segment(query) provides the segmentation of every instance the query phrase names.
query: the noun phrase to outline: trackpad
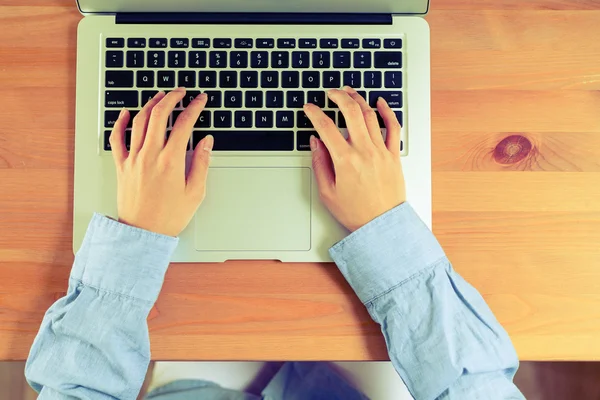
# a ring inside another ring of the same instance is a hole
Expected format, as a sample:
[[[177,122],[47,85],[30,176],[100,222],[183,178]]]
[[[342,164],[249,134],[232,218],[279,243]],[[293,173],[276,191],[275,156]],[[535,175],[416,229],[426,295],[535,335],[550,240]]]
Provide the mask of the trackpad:
[[[196,214],[195,221],[195,248],[200,251],[303,251],[310,250],[311,197],[311,170],[307,168],[210,168],[206,198]]]

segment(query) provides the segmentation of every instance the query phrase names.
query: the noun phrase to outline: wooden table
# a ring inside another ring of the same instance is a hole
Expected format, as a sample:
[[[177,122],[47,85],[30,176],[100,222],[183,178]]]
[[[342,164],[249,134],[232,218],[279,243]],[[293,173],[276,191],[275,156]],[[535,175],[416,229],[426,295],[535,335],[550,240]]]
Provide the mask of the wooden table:
[[[479,289],[511,336],[522,359],[600,359],[600,39],[600,0],[556,0],[434,0],[428,19],[432,32],[434,230],[457,270]],[[71,0],[0,0],[0,291],[0,360],[25,359],[45,310],[65,292],[71,262],[76,27],[81,17]],[[273,360],[296,359],[374,360],[388,358],[382,336],[333,264],[286,265],[275,262],[232,262],[224,264],[172,264],[159,300],[149,319],[153,357],[162,360]]]

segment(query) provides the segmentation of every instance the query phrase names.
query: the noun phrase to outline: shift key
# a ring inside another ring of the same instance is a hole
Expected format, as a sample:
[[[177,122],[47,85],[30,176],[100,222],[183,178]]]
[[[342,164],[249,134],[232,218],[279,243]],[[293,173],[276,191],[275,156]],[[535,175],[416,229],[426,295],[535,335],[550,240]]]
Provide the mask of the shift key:
[[[123,108],[121,107],[134,108],[138,107],[139,103],[139,91],[123,91],[114,90],[110,91],[105,91],[105,107],[109,108],[113,107]]]
[[[387,102],[390,108],[402,108],[403,104],[403,96],[402,91],[370,91],[369,94],[369,105],[374,108],[376,107],[378,98],[381,97]]]

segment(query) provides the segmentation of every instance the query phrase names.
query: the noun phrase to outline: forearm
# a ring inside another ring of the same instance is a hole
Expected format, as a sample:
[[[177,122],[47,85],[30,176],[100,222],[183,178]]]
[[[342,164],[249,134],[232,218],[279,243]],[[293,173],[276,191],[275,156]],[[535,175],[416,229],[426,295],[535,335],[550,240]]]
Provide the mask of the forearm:
[[[104,217],[94,216],[81,249],[77,255],[71,274],[67,295],[59,300],[48,310],[32,347],[26,368],[26,375],[32,387],[40,393],[40,398],[135,399],[143,382],[150,356],[146,318],[160,290],[169,259],[176,245],[177,240],[120,224]]]
[[[497,321],[479,293],[454,271],[434,236],[419,219],[409,205],[405,203],[357,231],[331,249],[332,256],[369,311],[374,320],[381,325],[391,360],[415,399],[445,399],[484,398],[496,399],[523,398],[511,380],[518,366],[518,359],[507,334]]]

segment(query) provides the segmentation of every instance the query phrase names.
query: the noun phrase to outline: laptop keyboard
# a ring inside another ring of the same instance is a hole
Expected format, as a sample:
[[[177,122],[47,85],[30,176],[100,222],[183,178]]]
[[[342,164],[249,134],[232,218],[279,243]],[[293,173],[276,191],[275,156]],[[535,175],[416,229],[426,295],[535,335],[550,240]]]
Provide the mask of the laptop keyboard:
[[[214,151],[269,151],[302,152],[309,151],[309,139],[311,135],[319,136],[302,110],[304,103],[309,102],[321,107],[340,129],[346,129],[345,120],[336,105],[327,99],[326,90],[347,85],[353,87],[375,108],[378,97],[384,97],[404,127],[403,60],[402,39],[398,38],[234,38],[130,38],[112,37],[105,40],[103,150],[110,151],[109,135],[121,108],[128,108],[134,117],[142,106],[160,90],[168,91],[180,86],[187,88],[186,96],[171,117],[168,125],[167,136],[180,112],[200,93],[205,92],[208,96],[207,106],[196,123],[189,149],[193,148],[208,133],[215,137]],[[406,137],[402,136],[401,153],[406,154]],[[125,138],[129,147],[131,122]],[[378,115],[380,126],[384,128],[383,119]]]

